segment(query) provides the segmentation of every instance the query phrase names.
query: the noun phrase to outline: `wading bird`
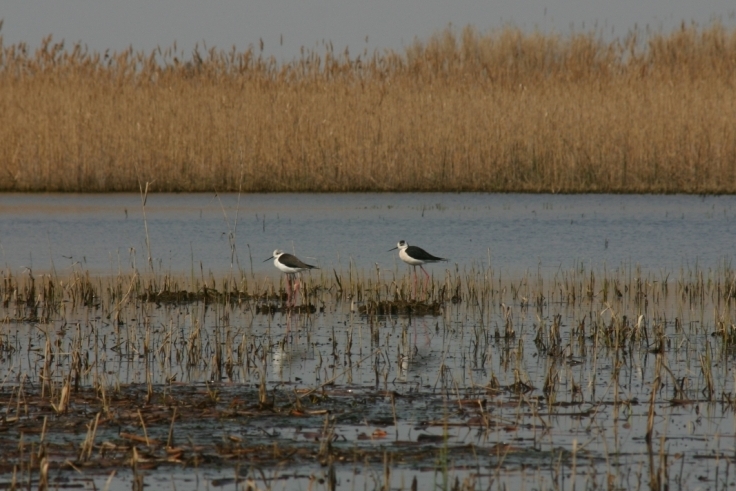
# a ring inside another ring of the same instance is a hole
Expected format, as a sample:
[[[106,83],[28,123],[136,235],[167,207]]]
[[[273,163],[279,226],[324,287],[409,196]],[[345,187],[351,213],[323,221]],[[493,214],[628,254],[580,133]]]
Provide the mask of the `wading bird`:
[[[274,259],[274,266],[287,275],[287,302],[290,302],[293,294],[295,295],[298,291],[300,282],[296,275],[303,271],[313,269],[320,269],[315,266],[307,264],[303,262],[295,256],[276,249],[271,257],[263,261],[265,262]]]
[[[447,261],[447,259],[434,256],[418,246],[410,246],[405,240],[400,240],[396,246],[388,251],[399,249],[399,255],[400,259],[414,268],[415,284],[415,291],[416,289],[417,276],[416,273],[416,266],[419,266],[426,276],[425,285],[425,292],[426,290],[429,279],[429,275],[423,267],[424,264],[442,261]]]

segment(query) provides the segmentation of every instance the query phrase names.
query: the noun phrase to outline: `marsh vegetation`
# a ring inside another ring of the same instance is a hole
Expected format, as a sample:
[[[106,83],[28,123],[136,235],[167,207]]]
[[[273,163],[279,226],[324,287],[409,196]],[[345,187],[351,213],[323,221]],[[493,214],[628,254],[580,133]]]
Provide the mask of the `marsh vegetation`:
[[[88,479],[120,487],[128,478],[136,490],[159,475],[192,475],[214,467],[224,474],[208,484],[279,489],[295,486],[332,490],[350,484],[368,488],[507,489],[511,484],[544,489],[688,488],[697,483],[716,489],[731,487],[736,393],[733,361],[736,332],[732,314],[736,300],[736,273],[727,265],[714,270],[687,269],[653,274],[627,267],[598,271],[586,268],[505,278],[490,268],[437,270],[427,288],[413,289],[413,277],[400,271],[319,271],[304,277],[304,300],[294,307],[287,303],[284,279],[237,276],[191,278],[135,270],[115,277],[94,277],[80,269],[67,276],[4,273],[0,291],[0,369],[2,383],[2,479],[6,488],[52,487]]]

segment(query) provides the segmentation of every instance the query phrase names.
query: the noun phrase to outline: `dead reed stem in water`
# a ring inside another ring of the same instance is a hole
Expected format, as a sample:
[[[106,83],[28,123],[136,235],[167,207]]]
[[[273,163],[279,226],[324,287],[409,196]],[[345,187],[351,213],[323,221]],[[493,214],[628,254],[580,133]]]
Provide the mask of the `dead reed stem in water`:
[[[130,50],[108,56],[47,39],[34,54],[23,44],[0,47],[0,190],[33,191],[137,191],[140,183],[156,182],[153,191],[399,191],[664,192],[715,193],[736,192],[736,93],[732,82],[736,74],[736,32],[716,23],[705,27],[685,26],[670,33],[630,34],[624,38],[605,42],[595,32],[569,35],[525,33],[513,27],[482,34],[470,28],[442,31],[425,42],[416,42],[403,52],[343,53],[306,51],[300,59],[281,64],[252,50],[194,52],[189,60],[174,48],[138,54]]]
[[[649,445],[652,441],[652,437],[653,431],[655,410],[654,407],[656,399],[656,395],[659,389],[660,381],[659,375],[657,376],[652,383],[652,389],[650,402],[648,411],[647,422],[647,431],[645,435],[645,440]]]

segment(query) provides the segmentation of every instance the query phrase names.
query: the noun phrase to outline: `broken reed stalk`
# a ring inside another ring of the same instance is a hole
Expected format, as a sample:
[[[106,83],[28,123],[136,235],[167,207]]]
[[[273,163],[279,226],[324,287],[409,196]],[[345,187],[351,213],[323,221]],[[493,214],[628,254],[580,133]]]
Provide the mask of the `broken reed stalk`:
[[[654,425],[655,405],[656,395],[659,389],[660,379],[658,374],[652,382],[652,389],[649,406],[647,420],[647,430],[645,436],[645,441],[649,444],[651,444]]]
[[[85,462],[89,460],[91,456],[92,452],[94,448],[94,443],[99,423],[100,416],[100,412],[98,412],[94,420],[89,422],[87,426],[88,429],[86,437],[81,447],[81,448],[78,460],[81,462]]]
[[[702,392],[706,397],[708,401],[712,401],[716,391],[714,378],[713,375],[713,362],[711,354],[710,342],[706,341],[705,346],[704,354],[698,352],[698,356],[701,366],[701,370],[703,375],[705,386],[702,390]]]
[[[71,383],[68,377],[64,381],[62,388],[60,392],[58,402],[56,403],[51,403],[52,406],[56,413],[61,414],[66,413],[70,399],[71,391]]]
[[[39,474],[38,491],[47,491],[49,487],[48,472],[49,466],[49,462],[47,457],[43,457],[39,464]]]
[[[152,274],[154,272],[154,268],[151,250],[146,213],[146,207],[147,199],[149,191],[149,187],[151,183],[147,181],[145,184],[145,188],[144,189],[139,181],[139,188],[141,196],[141,205],[144,225],[145,233],[145,240],[147,252],[148,265]]]
[[[148,436],[146,427],[145,422],[143,418],[142,413],[140,409],[137,410],[137,411],[141,425],[142,428],[144,433],[145,442],[147,446],[150,446],[150,441]]]
[[[175,405],[173,412],[169,429],[166,446],[169,449],[174,448],[175,443],[174,436],[174,424],[176,419],[177,413],[177,408]]]

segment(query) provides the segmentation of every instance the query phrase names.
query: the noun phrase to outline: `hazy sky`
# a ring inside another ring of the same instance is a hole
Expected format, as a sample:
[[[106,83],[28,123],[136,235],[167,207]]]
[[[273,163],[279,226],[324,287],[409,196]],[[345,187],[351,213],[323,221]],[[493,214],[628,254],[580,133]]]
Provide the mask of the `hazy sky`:
[[[471,24],[483,31],[509,24],[528,30],[556,31],[565,34],[575,30],[587,30],[594,26],[607,35],[622,36],[636,25],[661,30],[669,30],[684,20],[707,24],[717,17],[730,26],[735,24],[736,2],[732,0],[370,0],[27,0],[0,0],[0,18],[5,19],[1,34],[6,45],[24,41],[34,48],[45,35],[52,34],[55,40],[63,39],[69,44],[80,41],[94,51],[121,50],[132,45],[134,49],[149,52],[157,46],[170,47],[175,40],[179,49],[189,54],[196,42],[229,50],[234,45],[239,49],[258,45],[263,38],[266,53],[275,55],[282,61],[297,57],[301,46],[315,49],[323,40],[331,41],[336,51],[348,47],[353,55],[366,49],[402,49],[416,38],[423,40],[452,23],[456,28]]]

